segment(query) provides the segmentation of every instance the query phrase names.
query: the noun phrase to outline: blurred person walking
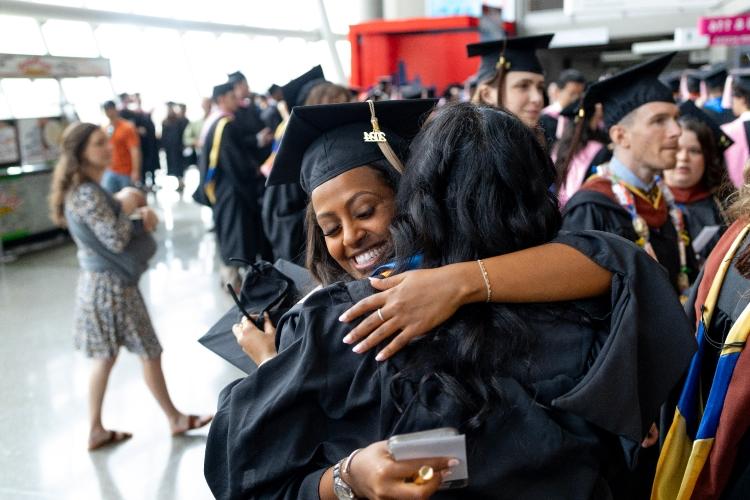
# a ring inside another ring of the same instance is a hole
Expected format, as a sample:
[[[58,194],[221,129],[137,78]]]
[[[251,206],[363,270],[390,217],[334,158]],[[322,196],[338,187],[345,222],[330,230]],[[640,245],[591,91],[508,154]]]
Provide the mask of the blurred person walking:
[[[81,268],[78,284],[75,314],[75,346],[93,361],[89,390],[90,426],[88,444],[89,451],[130,439],[131,433],[105,429],[102,420],[102,406],[109,377],[122,345],[142,359],[144,378],[149,389],[166,415],[172,434],[177,435],[207,425],[213,417],[183,414],[175,407],[168,392],[161,365],[162,350],[137,284],[156,250],[156,243],[151,235],[158,222],[155,212],[147,206],[144,194],[133,188],[125,188],[113,196],[102,189],[99,183],[112,158],[113,151],[104,132],[94,124],[74,123],[67,128],[63,136],[62,153],[54,172],[49,203],[53,222],[69,230],[78,247],[78,257]]]
[[[102,106],[104,113],[109,121],[106,130],[111,148],[111,162],[108,169],[104,173],[102,180],[102,185],[109,193],[115,193],[126,187],[139,184],[141,177],[141,155],[140,140],[134,124],[127,120],[122,118],[113,101],[107,101]]]
[[[266,260],[273,260],[261,226],[259,205],[257,197],[258,170],[257,165],[248,155],[243,143],[245,129],[238,125],[235,116],[238,105],[233,83],[229,82],[214,87],[212,96],[217,109],[203,127],[208,126],[200,159],[201,182],[193,197],[199,203],[212,207],[214,224],[222,263],[220,270],[222,288],[226,282],[238,291],[241,283],[240,267],[242,261],[252,263],[260,256]]]
[[[202,144],[200,140],[203,127],[211,112],[212,104],[211,98],[206,97],[201,99],[201,108],[204,114],[199,119],[190,121],[183,134],[183,145],[187,148],[192,148],[196,156],[195,165],[198,165],[198,158],[201,153],[201,148]]]
[[[181,192],[184,187],[183,177],[184,173],[186,160],[183,155],[183,134],[189,123],[187,119],[183,115],[178,112],[177,104],[173,102],[167,102],[167,114],[162,123],[162,131],[160,144],[165,153],[167,165],[167,175],[176,177],[178,181],[178,191]]]

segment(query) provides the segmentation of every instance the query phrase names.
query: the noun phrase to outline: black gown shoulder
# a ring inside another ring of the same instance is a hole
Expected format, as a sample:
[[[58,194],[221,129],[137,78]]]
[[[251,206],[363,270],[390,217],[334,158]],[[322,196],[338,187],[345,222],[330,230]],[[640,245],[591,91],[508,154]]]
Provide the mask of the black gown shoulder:
[[[719,226],[719,230],[716,234],[697,254],[700,262],[705,262],[712,250],[718,242],[727,227],[727,223],[721,211],[719,201],[713,196],[685,205],[686,213],[686,225],[692,242],[706,226]]]
[[[627,211],[616,202],[607,196],[598,192],[582,189],[575,194],[566,205],[563,214],[563,229],[571,231],[592,230],[602,231],[618,235],[634,242],[638,240],[638,236],[633,228],[631,218]],[[659,262],[667,272],[674,287],[677,288],[677,278],[680,271],[680,260],[677,239],[677,232],[669,217],[664,224],[659,228],[650,227],[650,241]],[[693,252],[687,252],[687,264],[690,282],[694,281],[699,269]]]

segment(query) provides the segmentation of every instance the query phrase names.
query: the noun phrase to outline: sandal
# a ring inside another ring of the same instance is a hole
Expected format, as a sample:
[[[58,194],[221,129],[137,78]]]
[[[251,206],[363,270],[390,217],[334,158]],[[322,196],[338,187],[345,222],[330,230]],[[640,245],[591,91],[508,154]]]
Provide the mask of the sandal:
[[[191,430],[198,429],[205,426],[212,421],[214,415],[207,416],[187,415],[187,426],[186,428],[175,431],[172,432],[172,436],[176,436],[184,434]]]
[[[107,431],[107,437],[103,440],[97,443],[93,444],[90,443],[88,447],[88,451],[93,451],[105,447],[121,443],[131,438],[132,434],[127,432],[123,432],[115,431],[109,430],[111,431]]]

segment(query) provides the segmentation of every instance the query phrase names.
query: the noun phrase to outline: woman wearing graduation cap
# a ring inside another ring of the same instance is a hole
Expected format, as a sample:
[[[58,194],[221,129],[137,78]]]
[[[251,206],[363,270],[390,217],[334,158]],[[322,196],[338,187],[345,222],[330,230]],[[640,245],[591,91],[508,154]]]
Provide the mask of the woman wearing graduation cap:
[[[551,34],[511,38],[469,44],[467,48],[469,57],[481,56],[481,63],[476,77],[478,85],[471,102],[500,107],[506,109],[518,117],[528,126],[534,128],[538,125],[544,105],[545,82],[543,69],[535,51],[547,48],[554,35]]]
[[[727,225],[724,202],[734,189],[728,178],[724,162],[723,153],[733,142],[721,130],[716,122],[690,101],[680,104],[680,123],[682,130],[679,140],[676,167],[664,172],[665,181],[673,195],[677,206],[683,214],[693,250],[697,255],[699,264],[703,263],[721,236]],[[708,231],[701,239],[699,236],[703,230],[714,232],[710,238]]]
[[[296,179],[293,183],[269,185],[265,191],[262,210],[263,228],[272,247],[275,258],[279,258],[302,265],[304,261],[304,215],[307,202],[307,194],[299,187],[299,183]],[[271,154],[260,169],[267,177],[272,170],[277,152],[289,118],[289,113],[293,107],[305,104],[309,105],[350,102],[351,98],[348,89],[326,81],[321,66],[317,65],[282,87],[283,101],[278,104],[284,120],[276,130]]]
[[[580,113],[581,102],[574,102],[562,110],[560,114],[566,121],[560,141],[555,144],[552,157],[555,162],[558,173],[556,184],[560,206],[564,207],[567,202],[578,190],[587,178],[595,172],[596,166],[603,164],[611,158],[611,152],[608,147],[609,138],[602,128],[602,111],[601,106],[594,103],[587,103],[587,109]],[[578,126],[578,121],[585,121],[584,125]]]
[[[381,440],[393,434],[453,425],[468,433],[470,486],[458,496],[468,498],[524,495],[528,498],[572,497],[585,490],[584,497],[606,492],[602,453],[620,461],[622,451],[611,448],[597,427],[626,439],[629,457],[639,445],[664,394],[679,376],[687,359],[679,304],[659,304],[659,316],[650,325],[612,325],[617,335],[606,335],[608,301],[582,302],[577,307],[476,305],[464,309],[435,334],[413,344],[391,361],[379,365],[374,353],[356,357],[341,340],[348,329],[337,316],[357,300],[372,293],[367,280],[336,284],[309,297],[298,316],[281,318],[280,353],[244,380],[224,390],[207,448],[205,475],[216,497],[300,498],[425,497],[436,490],[451,457],[394,463]],[[444,108],[420,135],[400,191],[397,222],[393,227],[398,271],[418,265],[453,265],[550,241],[561,219],[548,188],[554,174],[548,158],[526,126],[505,112],[466,105]],[[387,124],[403,129],[425,110],[399,108],[407,104],[392,101],[378,104],[376,121],[370,130],[366,108],[310,110],[297,131],[312,135],[289,160],[302,168],[302,185],[311,190],[314,215],[338,274],[366,275],[388,240],[387,231],[367,230],[357,220],[370,221],[375,213],[394,210],[383,187],[391,174],[384,166],[399,166],[389,149],[398,151],[402,142]],[[591,237],[580,245],[614,269],[626,262],[646,271],[641,280],[613,281],[613,295],[624,299],[613,306],[612,317],[649,316],[657,312],[647,294],[667,293],[669,286],[650,260],[628,246],[603,248]],[[484,303],[496,300],[482,260],[472,262],[484,286]],[[423,465],[439,473],[424,484],[403,481]],[[667,348],[670,355],[653,364],[640,356],[658,346]],[[341,120],[354,109],[355,123],[321,129],[329,118]],[[294,116],[284,140],[293,136]],[[667,322],[673,330],[664,336]]]

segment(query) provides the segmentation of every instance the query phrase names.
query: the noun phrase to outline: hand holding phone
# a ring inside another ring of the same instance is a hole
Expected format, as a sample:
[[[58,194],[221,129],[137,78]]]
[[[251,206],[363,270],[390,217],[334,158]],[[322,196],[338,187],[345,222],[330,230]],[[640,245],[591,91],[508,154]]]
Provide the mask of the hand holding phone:
[[[395,461],[425,458],[448,457],[457,459],[460,463],[454,467],[451,475],[444,480],[440,489],[459,488],[468,485],[468,471],[465,440],[465,435],[459,435],[457,429],[446,427],[431,430],[393,436],[388,441],[388,449]]]

